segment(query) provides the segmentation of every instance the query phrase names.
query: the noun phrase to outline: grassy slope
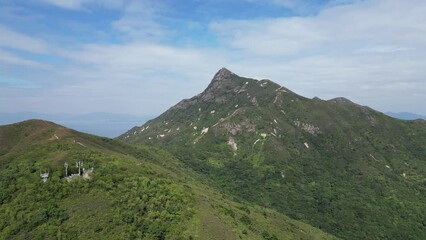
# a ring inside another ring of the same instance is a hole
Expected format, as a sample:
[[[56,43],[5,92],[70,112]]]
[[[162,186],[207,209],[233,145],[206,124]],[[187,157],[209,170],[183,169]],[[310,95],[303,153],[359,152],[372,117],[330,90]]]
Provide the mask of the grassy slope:
[[[191,239],[301,239],[329,239],[333,237],[308,225],[291,219],[272,210],[241,202],[238,203],[209,185],[209,183],[190,170],[183,167],[181,163],[162,150],[154,148],[130,146],[117,141],[77,132],[62,127],[49,122],[33,120],[0,127],[0,239],[21,239],[25,238],[38,239],[127,239],[134,238],[157,239]],[[95,166],[92,181],[78,180],[69,183],[60,179],[64,176],[63,165],[65,161],[70,163],[69,172],[76,172],[73,162],[84,159],[86,166]],[[50,170],[50,177],[47,183],[40,183],[39,172],[45,169]]]
[[[203,94],[182,102],[143,126],[133,128],[119,138],[132,143],[141,143],[165,147],[192,168],[211,179],[221,188],[245,200],[276,209],[290,216],[304,221],[344,238],[351,239],[372,238],[417,239],[426,237],[426,223],[424,219],[426,212],[426,160],[426,125],[422,122],[404,121],[393,119],[366,107],[357,105],[345,99],[326,101],[301,97],[269,81],[258,81],[231,75],[227,81],[213,92],[214,97],[210,99],[212,83]],[[238,148],[234,153],[227,143],[232,137]],[[205,135],[201,131],[205,128],[210,128]]]

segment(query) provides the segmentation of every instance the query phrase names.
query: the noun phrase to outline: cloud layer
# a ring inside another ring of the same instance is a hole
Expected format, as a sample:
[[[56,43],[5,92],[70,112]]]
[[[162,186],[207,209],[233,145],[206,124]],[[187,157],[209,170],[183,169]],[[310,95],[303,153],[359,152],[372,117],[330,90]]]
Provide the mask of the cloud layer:
[[[253,3],[253,7],[259,4],[269,4],[287,11],[294,11],[292,15],[270,17],[267,12],[260,18],[223,18],[201,19],[187,17],[185,12],[177,12],[167,1],[160,4],[153,1],[112,1],[78,0],[62,1],[46,0],[45,3],[76,14],[98,14],[103,11],[114,12],[110,15],[100,15],[107,24],[101,27],[92,25],[103,37],[91,36],[90,41],[69,41],[68,37],[57,31],[35,36],[16,30],[22,27],[0,22],[0,75],[5,79],[20,79],[43,87],[35,89],[21,88],[19,84],[0,84],[0,108],[6,111],[39,111],[60,112],[66,111],[78,113],[105,111],[151,115],[159,114],[182,98],[187,98],[203,90],[215,72],[224,65],[242,76],[271,79],[307,97],[318,96],[325,99],[342,96],[383,111],[409,111],[426,115],[422,102],[426,102],[426,24],[426,2],[419,0],[400,1],[392,0],[332,1],[320,6],[315,0],[302,5],[299,1],[268,1]],[[195,13],[199,3],[190,1]],[[197,31],[188,31],[188,26],[196,26]]]

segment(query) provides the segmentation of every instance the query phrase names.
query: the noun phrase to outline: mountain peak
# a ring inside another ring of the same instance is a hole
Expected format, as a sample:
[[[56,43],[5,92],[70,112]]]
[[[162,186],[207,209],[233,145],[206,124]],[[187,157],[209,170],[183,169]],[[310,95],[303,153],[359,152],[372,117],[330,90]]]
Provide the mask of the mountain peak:
[[[232,85],[233,85],[232,80],[233,76],[239,77],[238,76],[229,70],[225,68],[221,68],[214,76],[211,82],[205,90],[201,95],[203,100],[208,101],[214,98],[214,96],[216,93],[221,91]]]
[[[208,88],[202,93],[177,105],[157,118],[140,127],[136,127],[119,137],[126,142],[152,145],[165,148],[181,159],[184,164],[230,193],[235,193],[241,199],[265,206],[274,206],[279,210],[315,223],[342,238],[357,239],[367,236],[374,238],[399,238],[401,232],[388,232],[386,226],[391,226],[394,220],[402,224],[401,231],[415,238],[424,239],[424,230],[412,227],[425,217],[416,210],[425,205],[426,196],[409,198],[424,189],[423,182],[415,180],[420,176],[426,176],[424,165],[426,126],[422,121],[406,122],[393,119],[367,107],[356,104],[345,98],[337,98],[326,101],[317,99],[313,100],[299,95],[269,80],[258,80],[239,76],[226,69],[221,69],[214,77]],[[392,192],[406,208],[395,212],[395,201],[387,201],[387,192]],[[340,218],[365,224],[356,226],[335,220]],[[370,182],[378,177],[387,184],[381,186]],[[336,185],[337,193],[330,194],[330,182]],[[375,228],[369,224],[372,217],[379,224]],[[404,210],[414,214],[409,217],[404,215]],[[384,211],[389,214],[384,218],[379,214]],[[361,208],[364,214],[355,214]],[[348,197],[339,199],[340,193]],[[376,192],[377,186],[384,191]]]
[[[224,67],[220,69],[215,75],[213,79],[214,82],[214,80],[218,80],[220,81],[230,77],[232,75],[233,75],[235,74],[226,68]]]
[[[215,74],[209,86],[208,87],[216,86],[216,87],[221,84],[230,80],[233,75],[238,76],[226,68],[223,67]]]
[[[342,97],[338,97],[334,98],[327,101],[340,104],[353,104],[353,102],[346,98]]]

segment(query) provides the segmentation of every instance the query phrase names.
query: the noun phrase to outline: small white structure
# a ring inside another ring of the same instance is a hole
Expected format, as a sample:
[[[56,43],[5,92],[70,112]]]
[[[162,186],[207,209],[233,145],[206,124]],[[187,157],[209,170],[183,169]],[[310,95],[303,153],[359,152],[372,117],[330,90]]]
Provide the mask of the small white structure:
[[[78,168],[78,173],[75,173],[68,176],[66,172],[66,176],[64,179],[70,182],[75,179],[83,178],[84,179],[91,179],[91,176],[90,176],[93,172],[94,171],[94,167],[92,167],[88,169],[83,168],[83,161],[80,161],[76,162],[76,168]],[[69,164],[65,163],[64,165],[67,169],[68,165]]]
[[[69,176],[68,175],[68,166],[69,166],[67,162],[64,163],[65,173],[65,177]]]
[[[76,168],[78,168],[78,175],[81,175],[81,169],[83,166],[83,161],[79,161],[77,162],[76,163]]]
[[[93,173],[94,169],[93,167],[89,169],[84,169],[83,167],[83,173],[82,177],[85,179],[91,179],[90,174]]]
[[[40,177],[41,177],[43,183],[45,183],[47,180],[49,176],[49,172],[46,172],[46,169],[45,172],[46,173],[40,173]]]

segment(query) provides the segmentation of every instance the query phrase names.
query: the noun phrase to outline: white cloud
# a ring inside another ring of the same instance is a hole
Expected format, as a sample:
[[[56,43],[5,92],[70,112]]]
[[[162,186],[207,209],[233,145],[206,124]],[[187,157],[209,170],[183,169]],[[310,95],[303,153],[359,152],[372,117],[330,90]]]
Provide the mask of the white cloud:
[[[5,26],[0,24],[0,47],[4,47],[22,50],[34,53],[47,53],[49,50],[48,44],[44,41],[40,39],[28,36],[24,34],[19,33]]]
[[[64,98],[77,94],[82,94],[81,99],[91,99],[90,103],[85,105],[84,108],[93,107],[93,105],[109,107],[113,106],[116,111],[129,112],[141,111],[146,114],[159,114],[179,101],[183,98],[187,98],[199,93],[206,87],[213,75],[227,59],[221,51],[215,51],[207,49],[181,48],[158,44],[143,42],[136,42],[124,44],[87,45],[76,51],[65,52],[61,55],[77,63],[61,70],[61,74],[69,79],[73,79],[72,83],[56,90],[55,94]]]
[[[131,1],[125,3],[122,18],[112,23],[113,29],[123,36],[121,44],[76,44],[63,50],[51,50],[44,41],[17,33],[5,27],[0,29],[22,40],[14,42],[9,38],[0,37],[0,46],[38,53],[50,51],[69,61],[47,75],[55,82],[53,89],[38,90],[33,95],[41,109],[47,105],[51,111],[61,112],[64,105],[71,112],[112,111],[116,112],[155,115],[160,113],[183,98],[191,97],[204,89],[215,72],[223,66],[243,76],[271,79],[307,97],[319,96],[326,99],[339,96],[347,97],[361,104],[368,105],[383,111],[409,111],[426,114],[421,103],[426,102],[426,24],[426,2],[418,0],[403,1],[389,0],[369,0],[346,5],[336,5],[322,10],[316,15],[302,17],[217,21],[210,24],[210,29],[219,39],[218,47],[210,49],[172,46],[160,42],[170,37],[168,26],[162,20],[169,10],[161,4]],[[37,63],[32,60],[26,60],[5,51],[0,52],[0,61],[31,66]],[[81,0],[70,4],[68,8],[82,9],[95,1]]]
[[[210,50],[203,50],[191,48],[181,48],[147,42],[132,42],[134,43],[120,44],[90,45],[85,46],[79,51],[64,52],[64,56],[75,60],[76,61],[91,64],[97,68],[104,67],[110,71],[115,70],[122,72],[145,71],[155,72],[168,71],[177,71],[186,72],[191,75],[191,69],[205,69],[205,66],[213,65],[207,61],[209,53],[213,54],[211,61],[213,63],[216,54]]]
[[[335,6],[347,4],[352,4],[363,0],[332,0],[322,1],[318,2],[317,0],[244,0],[253,4],[272,5],[276,7],[279,7],[291,10],[298,14],[306,15],[310,15],[319,11],[323,9]]]
[[[357,49],[356,51],[360,53],[383,53],[381,54],[388,53],[393,53],[403,51],[405,51],[416,50],[411,48],[406,47],[394,46],[388,45],[390,46],[383,45],[385,46],[374,46]]]
[[[318,29],[317,23],[311,19],[307,19],[300,17],[292,17],[294,18],[271,19],[254,21],[256,20],[228,21],[211,23],[211,29],[217,33],[219,37],[232,48],[240,49],[255,55],[266,55],[270,56],[285,55],[294,55],[299,53],[304,50],[315,47],[322,43],[326,40],[326,34]]]
[[[248,2],[255,4],[263,4],[274,5],[279,7],[283,7],[289,9],[299,12],[307,12],[313,9],[316,1],[314,0],[302,0],[304,1],[298,0],[245,0]]]
[[[337,6],[323,11],[315,16],[266,19],[262,20],[231,21],[216,22],[211,25],[211,29],[219,35],[228,46],[246,51],[258,55],[270,55],[268,56],[303,54],[312,51],[318,52],[322,50],[329,51],[342,49],[346,50],[360,46],[364,48],[378,45],[393,46],[400,48],[415,45],[426,46],[426,25],[422,24],[426,21],[426,1],[394,1],[390,0],[382,1],[367,1],[352,5]]]
[[[357,103],[369,106],[381,111],[407,111],[425,113],[423,102],[426,102],[426,89],[425,72],[426,62],[424,52],[416,55],[411,54],[394,56],[394,54],[376,55],[345,55],[341,56],[325,55],[318,55],[283,61],[278,61],[273,59],[259,60],[249,57],[233,69],[237,73],[243,73],[248,76],[259,78],[268,78],[306,97],[312,97],[317,96],[323,99],[329,99],[341,96],[346,97]]]
[[[149,1],[131,1],[125,6],[122,17],[116,21],[113,22],[112,25],[114,29],[120,32],[128,35],[132,38],[143,39],[154,39],[163,37],[167,34],[168,30],[161,24],[159,22],[161,14],[166,11],[166,7],[159,2]]]
[[[0,49],[0,62],[4,65],[24,66],[26,67],[37,68],[46,69],[49,67],[48,66],[42,63],[36,61],[30,60],[17,56],[17,55],[7,51]]]
[[[242,59],[237,65],[237,70],[250,76],[270,78],[308,97],[318,96],[328,98],[339,96],[349,97],[362,104],[369,105],[383,111],[399,108],[398,111],[412,109],[424,113],[424,108],[418,102],[426,102],[426,97],[422,93],[426,92],[426,24],[426,2],[419,0],[402,1],[392,0],[372,0],[370,1],[360,1],[355,4],[334,6],[324,10],[313,16],[282,18],[261,19],[238,21],[230,20],[211,23],[211,30],[217,34],[224,45]]]
[[[42,0],[43,2],[62,8],[73,10],[80,10],[84,9],[84,6],[91,4],[93,4],[104,7],[109,8],[117,8],[122,7],[125,1],[126,0]]]
[[[43,1],[56,6],[63,8],[72,9],[76,9],[80,8],[83,3],[87,2],[87,0],[43,0]]]

